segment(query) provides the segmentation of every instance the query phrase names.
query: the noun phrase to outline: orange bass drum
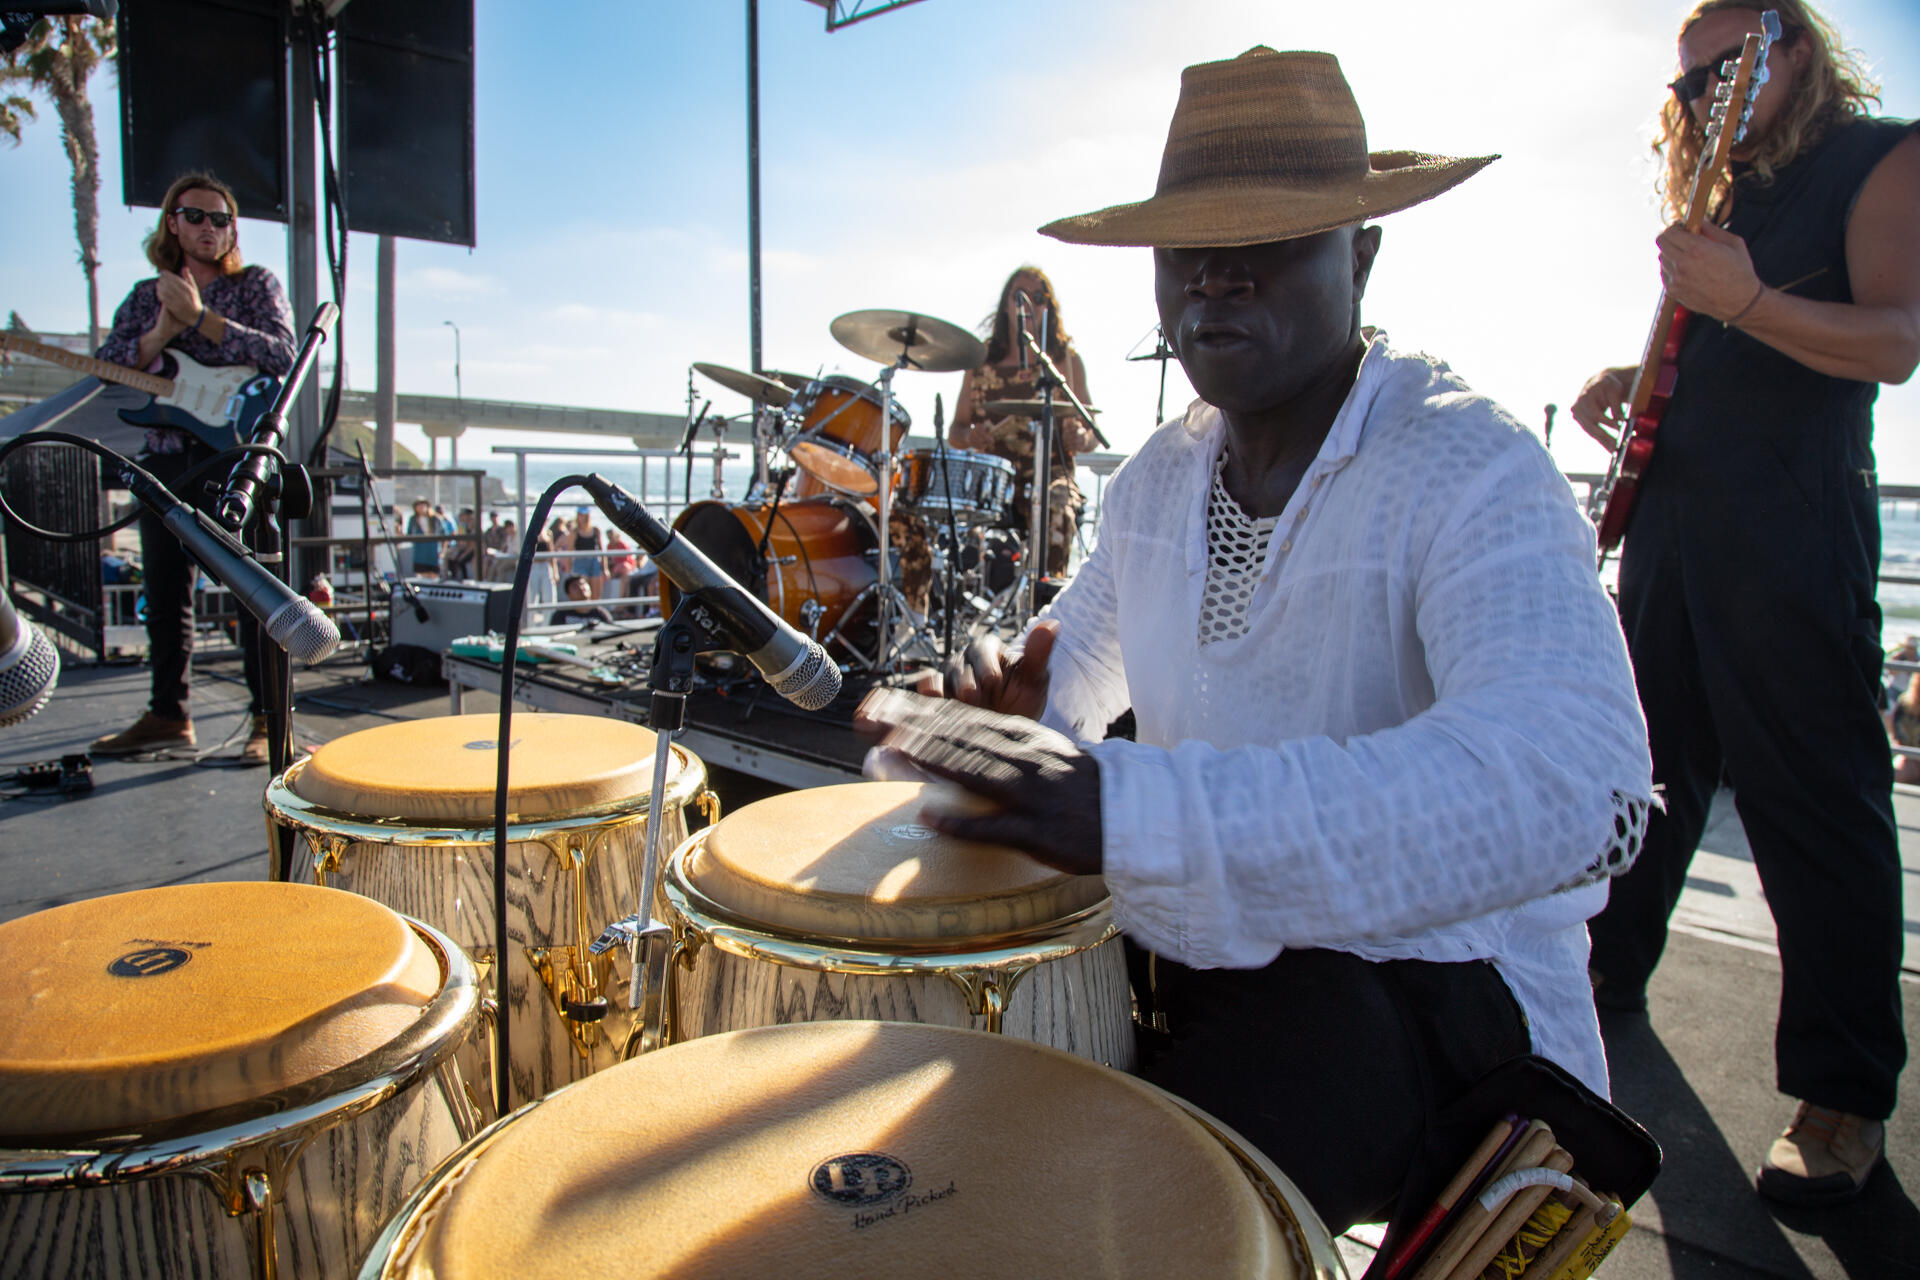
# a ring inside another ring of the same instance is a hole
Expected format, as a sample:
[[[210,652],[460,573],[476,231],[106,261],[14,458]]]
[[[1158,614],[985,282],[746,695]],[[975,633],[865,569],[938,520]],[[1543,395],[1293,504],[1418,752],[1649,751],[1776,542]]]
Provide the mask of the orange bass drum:
[[[673,528],[707,555],[717,567],[755,594],[786,622],[821,642],[836,661],[874,657],[877,639],[873,586],[877,583],[876,558],[879,541],[873,516],[864,505],[839,497],[783,501],[778,507],[706,501],[689,506],[673,521]],[[662,576],[662,612],[670,616],[680,593]]]

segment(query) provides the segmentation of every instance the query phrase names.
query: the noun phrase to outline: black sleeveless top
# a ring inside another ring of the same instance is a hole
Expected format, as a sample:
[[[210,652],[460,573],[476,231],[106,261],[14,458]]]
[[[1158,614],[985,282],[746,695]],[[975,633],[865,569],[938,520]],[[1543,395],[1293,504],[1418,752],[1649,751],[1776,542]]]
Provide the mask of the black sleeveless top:
[[[1876,384],[1824,375],[1736,329],[1704,316],[1693,318],[1681,347],[1677,380],[1627,537],[1628,553],[1686,546],[1723,564],[1728,556],[1770,558],[1775,540],[1838,539],[1850,545],[1823,565],[1795,555],[1808,572],[1871,573],[1879,558],[1878,518],[1871,436]],[[1846,229],[1856,198],[1869,173],[1916,127],[1913,122],[1860,118],[1834,128],[1767,183],[1737,166],[1729,230],[1746,240],[1759,280],[1793,296],[1842,303],[1853,302],[1845,255]]]

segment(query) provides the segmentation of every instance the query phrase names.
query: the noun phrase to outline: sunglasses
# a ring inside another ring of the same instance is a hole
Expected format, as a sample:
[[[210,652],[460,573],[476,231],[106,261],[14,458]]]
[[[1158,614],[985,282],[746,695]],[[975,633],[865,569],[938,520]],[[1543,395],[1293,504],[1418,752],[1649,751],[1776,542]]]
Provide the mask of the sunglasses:
[[[1725,80],[1731,78],[1730,66],[1737,64],[1744,51],[1744,40],[1742,45],[1733,46],[1721,52],[1700,66],[1686,72],[1668,86],[1683,109],[1687,108],[1706,92],[1709,77]],[[1789,27],[1775,43],[1776,46],[1790,43],[1798,35],[1799,29]]]
[[[173,211],[174,215],[183,218],[190,226],[199,226],[205,221],[210,221],[215,229],[225,229],[233,222],[233,215],[224,211],[211,212],[191,207],[180,207]]]

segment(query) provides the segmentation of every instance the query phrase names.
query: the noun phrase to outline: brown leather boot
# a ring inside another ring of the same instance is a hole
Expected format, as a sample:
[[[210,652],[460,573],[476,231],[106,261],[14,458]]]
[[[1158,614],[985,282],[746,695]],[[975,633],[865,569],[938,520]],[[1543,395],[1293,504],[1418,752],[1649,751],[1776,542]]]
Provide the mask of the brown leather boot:
[[[1859,1195],[1882,1156],[1884,1147],[1884,1123],[1801,1101],[1791,1123],[1772,1147],[1755,1180],[1758,1193],[1774,1201],[1802,1207],[1818,1207],[1843,1203]]]
[[[265,765],[269,762],[268,721],[266,715],[253,715],[251,719],[250,731],[239,758],[245,763],[251,765]]]
[[[182,747],[192,747],[196,741],[191,718],[173,719],[160,717],[149,710],[126,731],[98,738],[91,746],[92,753],[99,756],[117,756]]]

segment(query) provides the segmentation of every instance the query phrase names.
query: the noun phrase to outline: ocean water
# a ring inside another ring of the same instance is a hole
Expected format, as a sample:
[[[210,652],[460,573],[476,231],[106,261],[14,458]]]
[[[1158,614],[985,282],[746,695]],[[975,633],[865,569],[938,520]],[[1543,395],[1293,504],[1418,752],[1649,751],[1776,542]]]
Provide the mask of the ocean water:
[[[1920,502],[1882,502],[1882,574],[1920,579]],[[1883,617],[1882,634],[1885,647],[1891,650],[1910,636],[1920,636],[1920,586],[1882,582],[1878,595]]]

